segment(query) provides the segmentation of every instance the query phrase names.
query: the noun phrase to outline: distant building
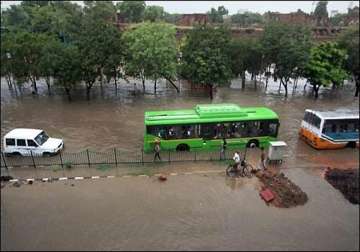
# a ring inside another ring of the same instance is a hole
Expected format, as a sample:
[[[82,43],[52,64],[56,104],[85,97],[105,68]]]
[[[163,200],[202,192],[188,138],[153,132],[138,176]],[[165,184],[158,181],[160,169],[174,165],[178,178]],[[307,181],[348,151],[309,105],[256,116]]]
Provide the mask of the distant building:
[[[306,13],[299,9],[298,10],[297,12],[289,13],[285,13],[285,14],[277,12],[268,12],[264,14],[265,18],[267,22],[275,21],[284,23],[297,24],[302,24],[311,25],[315,22],[312,16]]]
[[[355,8],[350,9],[349,7],[348,12],[348,13],[344,21],[344,25],[346,26],[350,25],[359,24],[359,7],[357,6],[353,7]]]
[[[196,14],[183,14],[179,21],[177,23],[178,26],[192,26],[200,24],[206,24],[209,22],[207,14],[198,14],[194,13]]]

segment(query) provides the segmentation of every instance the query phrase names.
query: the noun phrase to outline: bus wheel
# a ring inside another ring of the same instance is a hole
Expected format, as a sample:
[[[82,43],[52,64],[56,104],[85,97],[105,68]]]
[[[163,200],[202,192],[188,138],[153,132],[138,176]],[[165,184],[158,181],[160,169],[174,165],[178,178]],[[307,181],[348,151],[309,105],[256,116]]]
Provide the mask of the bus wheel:
[[[176,151],[189,151],[190,149],[190,147],[186,144],[181,144],[176,147]]]
[[[258,147],[259,147],[259,143],[258,140],[251,140],[247,143],[247,147],[253,148]]]
[[[347,147],[354,148],[356,148],[356,142],[352,141],[353,142],[348,142]]]

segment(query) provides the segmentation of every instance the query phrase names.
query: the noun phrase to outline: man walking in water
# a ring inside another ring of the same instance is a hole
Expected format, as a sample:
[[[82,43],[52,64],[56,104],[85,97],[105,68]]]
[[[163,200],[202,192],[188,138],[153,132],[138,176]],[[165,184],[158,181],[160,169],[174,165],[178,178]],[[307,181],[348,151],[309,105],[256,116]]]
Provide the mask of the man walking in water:
[[[155,150],[154,160],[154,162],[157,157],[161,162],[160,152],[161,148],[160,147],[160,142],[157,138],[155,141],[154,152]]]
[[[226,158],[225,153],[227,145],[226,139],[224,138],[223,137],[223,142],[221,146],[220,157],[221,160],[224,160]]]

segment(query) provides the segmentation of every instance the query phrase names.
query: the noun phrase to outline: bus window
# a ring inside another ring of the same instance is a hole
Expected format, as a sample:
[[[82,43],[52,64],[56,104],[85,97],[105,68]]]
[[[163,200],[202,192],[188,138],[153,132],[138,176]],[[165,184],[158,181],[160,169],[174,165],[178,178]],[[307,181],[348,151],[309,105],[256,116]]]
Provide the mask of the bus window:
[[[201,124],[200,127],[200,137],[207,139],[210,139],[215,138],[216,134],[216,124]]]
[[[269,124],[268,135],[271,136],[276,137],[277,135],[277,133],[278,123],[274,122],[270,122]]]
[[[229,132],[230,138],[235,138],[246,137],[247,133],[247,126],[246,122],[233,122],[235,123],[231,123],[229,127]]]
[[[167,137],[167,127],[165,126],[148,126],[147,129],[147,133],[161,138],[166,139]]]
[[[181,135],[179,135],[179,138],[195,138],[197,134],[196,135],[196,130],[194,129],[196,129],[195,125],[185,125],[181,126]]]

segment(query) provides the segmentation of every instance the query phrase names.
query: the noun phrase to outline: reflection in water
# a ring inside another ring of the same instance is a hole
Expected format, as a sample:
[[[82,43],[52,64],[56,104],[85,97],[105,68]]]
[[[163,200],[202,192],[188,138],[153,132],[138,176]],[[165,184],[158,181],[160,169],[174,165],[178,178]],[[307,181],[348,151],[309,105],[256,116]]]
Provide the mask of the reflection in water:
[[[16,127],[43,128],[52,136],[63,138],[65,142],[66,151],[75,152],[86,149],[103,151],[115,148],[132,152],[137,152],[142,148],[144,128],[143,122],[145,111],[167,109],[192,108],[197,104],[211,102],[205,92],[190,90],[186,82],[176,83],[180,88],[181,92],[177,93],[174,88],[164,82],[159,82],[158,92],[154,95],[152,82],[147,83],[145,94],[142,93],[142,84],[137,85],[135,92],[132,79],[128,84],[124,81],[119,82],[117,92],[114,85],[106,85],[102,88],[95,86],[91,91],[90,101],[86,100],[86,91],[82,86],[73,91],[73,102],[69,102],[61,89],[53,87],[50,97],[45,83],[39,82],[39,95],[31,95],[31,88],[23,88],[22,92],[10,90],[4,79],[1,79],[1,137],[7,132]],[[218,88],[212,103],[235,103],[241,106],[267,106],[279,114],[280,122],[279,139],[285,141],[288,145],[286,164],[294,164],[300,162],[306,164],[320,164],[333,166],[345,164],[349,166],[358,166],[358,160],[357,149],[347,149],[332,151],[318,151],[309,146],[298,138],[298,132],[305,108],[321,110],[343,108],[358,109],[358,100],[353,97],[353,85],[346,85],[338,90],[323,90],[318,101],[313,98],[309,86],[304,90],[304,80],[299,80],[298,86],[292,95],[289,89],[289,97],[285,98],[283,93],[278,94],[278,84],[269,79],[268,89],[264,91],[264,86],[258,83],[257,90],[254,90],[254,85],[248,83],[244,91],[227,87]],[[255,165],[260,156],[254,155]],[[237,85],[238,81],[233,81],[232,87]]]

